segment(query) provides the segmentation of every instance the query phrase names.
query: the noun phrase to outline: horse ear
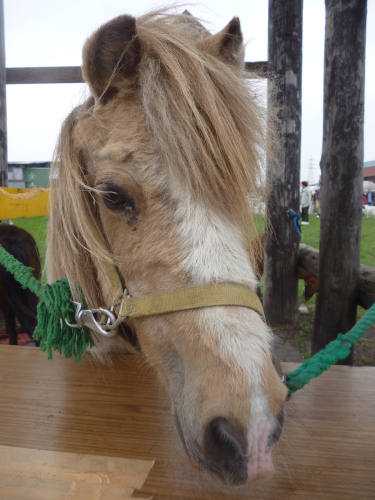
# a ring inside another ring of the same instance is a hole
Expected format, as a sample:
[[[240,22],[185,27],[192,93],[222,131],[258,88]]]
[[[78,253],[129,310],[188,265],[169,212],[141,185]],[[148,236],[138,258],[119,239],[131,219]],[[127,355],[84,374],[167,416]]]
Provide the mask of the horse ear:
[[[223,30],[212,36],[205,39],[204,42],[204,49],[213,55],[220,58],[226,62],[237,66],[242,67],[244,63],[244,52],[243,39],[239,17],[234,17]]]
[[[136,19],[130,16],[123,15],[116,18],[100,27],[86,42],[83,49],[83,55],[82,72],[85,79],[89,85],[96,101],[104,102],[117,93],[121,83],[130,85],[135,83],[137,76],[137,68],[140,61],[140,43],[136,33]]]

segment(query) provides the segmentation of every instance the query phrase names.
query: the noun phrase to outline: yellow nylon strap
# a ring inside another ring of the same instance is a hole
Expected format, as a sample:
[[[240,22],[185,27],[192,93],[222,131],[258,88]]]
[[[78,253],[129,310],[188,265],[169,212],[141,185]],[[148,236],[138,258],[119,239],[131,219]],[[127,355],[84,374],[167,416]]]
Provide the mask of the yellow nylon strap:
[[[114,299],[117,300],[121,300],[121,299],[123,295],[123,287],[121,281],[119,277],[116,269],[113,264],[107,261],[105,261],[105,265],[107,273],[107,277],[108,276],[112,286],[113,290]]]
[[[252,309],[258,313],[264,318],[264,314],[261,302],[255,292],[246,287],[241,285],[225,284],[212,285],[193,287],[137,297],[124,297],[119,313],[119,318],[136,318],[154,316],[184,310],[216,306],[237,306],[246,307]]]

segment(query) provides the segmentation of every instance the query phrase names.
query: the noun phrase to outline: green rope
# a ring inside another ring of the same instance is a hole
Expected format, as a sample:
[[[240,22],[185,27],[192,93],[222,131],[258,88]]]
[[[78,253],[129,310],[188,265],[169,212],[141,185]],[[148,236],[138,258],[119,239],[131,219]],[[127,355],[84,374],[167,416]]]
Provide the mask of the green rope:
[[[287,386],[289,390],[289,395],[291,395],[308,383],[311,379],[319,376],[333,364],[340,360],[345,359],[350,353],[351,348],[365,333],[368,329],[375,321],[375,302],[367,312],[350,331],[345,334],[339,334],[336,340],[332,341],[323,349],[317,353],[298,368],[287,375]]]
[[[68,280],[59,280],[49,285],[43,285],[33,276],[31,268],[25,266],[11,255],[0,244],[0,263],[19,281],[23,288],[28,288],[40,298],[40,302],[38,306],[38,324],[34,332],[34,339],[40,341],[40,349],[47,352],[48,359],[52,359],[52,349],[62,353],[68,358],[73,356],[76,361],[82,361],[82,357],[88,347],[92,348],[95,344],[92,331],[85,327],[72,329],[65,323],[64,318],[74,324],[75,311],[71,301],[71,294]],[[354,327],[346,335],[339,334],[336,339],[295,370],[287,375],[287,386],[291,395],[338,361],[346,358],[350,353],[350,349],[375,321],[375,303]]]
[[[62,353],[68,358],[73,356],[76,361],[82,361],[82,357],[88,347],[92,348],[95,344],[92,331],[87,328],[82,328],[72,329],[65,323],[64,319],[66,319],[71,323],[75,323],[75,310],[71,300],[71,294],[69,284],[67,280],[58,280],[50,285],[48,284],[43,284],[34,277],[32,272],[32,268],[25,266],[9,253],[0,245],[0,261],[7,271],[11,273],[17,281],[21,284],[22,288],[28,288],[39,297],[40,301],[37,309],[38,319],[38,324],[34,332],[33,338],[40,342],[40,347],[42,351],[47,351],[47,358],[52,360],[52,350]]]

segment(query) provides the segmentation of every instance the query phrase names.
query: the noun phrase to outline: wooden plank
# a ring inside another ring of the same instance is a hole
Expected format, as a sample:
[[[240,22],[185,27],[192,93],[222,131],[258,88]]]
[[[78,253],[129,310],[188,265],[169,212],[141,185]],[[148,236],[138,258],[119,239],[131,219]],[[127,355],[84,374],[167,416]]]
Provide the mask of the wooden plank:
[[[80,83],[84,82],[80,66],[76,66],[72,67],[45,67],[23,68],[6,68],[6,84],[37,84],[70,83]]]
[[[245,70],[249,72],[254,72],[258,75],[263,77],[267,77],[268,65],[267,61],[259,61],[257,62],[245,62]]]
[[[360,265],[359,282],[358,305],[368,310],[375,302],[375,269],[364,265]],[[319,258],[319,250],[315,249],[304,244],[300,244],[299,251],[299,256],[298,263],[315,278],[318,278]]]
[[[83,78],[80,66],[73,66],[71,67],[45,67],[23,68],[6,68],[5,72],[6,76],[6,84],[28,84],[79,83],[85,82],[84,78]],[[254,72],[261,76],[266,76],[267,72],[267,62],[262,61],[258,62],[245,62],[245,69],[250,72]]]
[[[211,480],[206,473],[196,471],[191,467],[174,426],[168,394],[158,385],[154,370],[146,367],[142,356],[113,355],[107,364],[100,364],[88,354],[80,364],[56,355],[48,362],[45,354],[32,347],[0,346],[0,445],[78,454],[117,457],[156,462],[139,493],[156,499],[264,499],[281,500],[305,498],[332,499],[375,498],[375,411],[375,368],[334,367],[293,396],[286,406],[287,416],[283,434],[275,450],[277,474],[268,483],[231,489]],[[298,365],[287,364],[283,367],[289,371]]]
[[[135,489],[141,489],[153,465],[153,461],[132,460],[120,458],[48,451],[5,446],[0,446],[0,497],[5,498],[12,496],[18,499],[29,498],[41,499],[78,497],[83,498],[93,498],[112,497],[130,498]]]

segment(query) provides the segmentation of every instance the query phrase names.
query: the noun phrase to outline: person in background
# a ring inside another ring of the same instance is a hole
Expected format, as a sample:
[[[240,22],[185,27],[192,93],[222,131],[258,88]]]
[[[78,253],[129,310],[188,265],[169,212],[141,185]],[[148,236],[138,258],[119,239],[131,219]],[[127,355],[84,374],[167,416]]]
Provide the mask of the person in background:
[[[307,181],[303,181],[302,184],[301,202],[302,212],[302,220],[301,225],[309,225],[309,214],[308,216],[310,202],[311,198],[311,193]]]
[[[368,191],[367,196],[367,204],[370,206],[372,206],[374,201],[374,197],[372,192],[370,191]]]
[[[316,195],[316,206],[317,218],[320,218],[320,211],[321,193],[321,181],[318,188],[315,193]]]
[[[363,208],[366,204],[367,206],[367,198],[366,193],[363,193]]]

